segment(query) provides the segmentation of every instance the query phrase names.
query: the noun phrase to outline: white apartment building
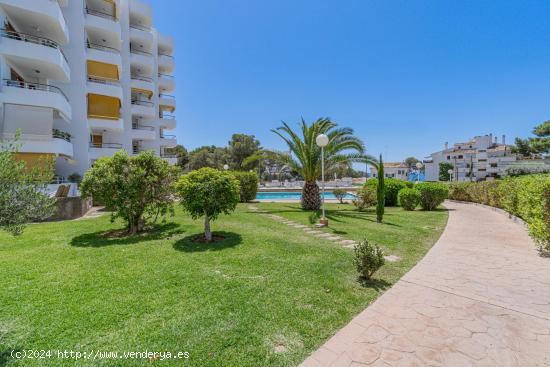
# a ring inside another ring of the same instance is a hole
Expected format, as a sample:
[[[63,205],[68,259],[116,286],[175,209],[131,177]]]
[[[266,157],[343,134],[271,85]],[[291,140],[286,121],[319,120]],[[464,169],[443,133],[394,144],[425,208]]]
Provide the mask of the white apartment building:
[[[517,161],[517,156],[511,152],[510,148],[506,143],[505,135],[499,144],[497,137],[490,135],[477,136],[464,143],[456,143],[451,149],[446,142],[444,150],[432,154],[424,160],[426,181],[438,181],[439,177],[440,163],[448,163],[452,165],[453,172],[452,179],[455,181],[478,181],[489,180],[504,176],[507,167]]]
[[[165,153],[166,149],[176,146],[176,138],[168,131],[177,127],[174,115],[176,100],[169,94],[175,90],[173,47],[173,39],[157,32],[152,26],[151,7],[138,0],[0,0],[0,20],[3,24],[0,40],[0,71],[2,82],[0,89],[0,136],[4,139],[11,139],[17,130],[21,130],[19,157],[34,165],[44,156],[56,156],[56,174],[62,178],[76,172],[82,175],[99,157],[113,155],[119,148],[135,154],[143,150],[151,150],[175,164],[176,159]]]
[[[401,162],[384,162],[384,174],[385,178],[394,178],[406,181],[408,181],[409,176],[410,172],[411,172],[409,168],[405,163]],[[371,167],[371,171],[372,177],[378,177],[378,171],[376,167]]]

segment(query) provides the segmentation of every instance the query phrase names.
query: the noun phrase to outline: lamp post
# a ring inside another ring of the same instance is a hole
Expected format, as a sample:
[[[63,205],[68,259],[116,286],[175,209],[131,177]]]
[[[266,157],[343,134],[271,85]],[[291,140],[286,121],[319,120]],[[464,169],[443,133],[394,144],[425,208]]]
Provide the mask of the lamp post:
[[[448,170],[449,178],[449,182],[451,182],[453,177],[454,170],[450,169]]]
[[[322,184],[322,217],[320,220],[320,226],[328,226],[328,221],[325,215],[325,183],[324,160],[324,148],[328,145],[329,141],[328,135],[321,134],[316,137],[316,144],[321,148],[321,152]]]
[[[416,164],[417,172],[417,185],[419,182],[420,172],[423,166],[423,164],[421,162],[417,162]]]
[[[226,172],[229,168],[229,165],[228,164],[224,164],[223,168]]]

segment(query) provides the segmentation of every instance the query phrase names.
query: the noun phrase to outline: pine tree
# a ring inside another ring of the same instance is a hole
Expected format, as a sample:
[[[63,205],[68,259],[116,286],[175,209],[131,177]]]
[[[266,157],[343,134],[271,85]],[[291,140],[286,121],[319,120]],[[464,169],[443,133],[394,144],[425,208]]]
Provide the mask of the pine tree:
[[[378,170],[378,174],[377,197],[377,205],[376,209],[377,219],[377,223],[381,223],[383,220],[384,213],[385,197],[384,169],[382,155],[380,155]]]

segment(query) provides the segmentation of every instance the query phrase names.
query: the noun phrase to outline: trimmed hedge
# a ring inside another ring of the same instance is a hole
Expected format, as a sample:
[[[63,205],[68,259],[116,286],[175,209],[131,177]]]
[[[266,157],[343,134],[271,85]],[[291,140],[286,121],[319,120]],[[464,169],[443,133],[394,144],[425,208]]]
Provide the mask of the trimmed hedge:
[[[416,189],[420,191],[420,204],[423,209],[428,211],[435,210],[448,196],[449,192],[448,185],[442,183],[428,182],[424,182],[416,185]]]
[[[411,188],[405,188],[400,190],[398,196],[399,202],[402,207],[406,210],[411,211],[416,209],[420,202],[421,194],[419,190]]]
[[[231,171],[232,175],[239,181],[240,185],[240,202],[248,202],[255,199],[258,189],[259,180],[258,176],[255,172],[237,171]]]
[[[530,234],[541,250],[550,251],[550,174],[538,174],[515,177],[507,177],[503,180],[472,183],[453,183],[449,185],[449,198],[455,200],[473,202],[500,208],[515,216],[522,218],[528,225]]]
[[[407,183],[405,181],[393,178],[384,178],[385,194],[385,206],[398,206],[398,195],[399,191],[407,187]],[[371,187],[376,189],[378,184],[376,179],[370,179],[365,183],[365,187]]]

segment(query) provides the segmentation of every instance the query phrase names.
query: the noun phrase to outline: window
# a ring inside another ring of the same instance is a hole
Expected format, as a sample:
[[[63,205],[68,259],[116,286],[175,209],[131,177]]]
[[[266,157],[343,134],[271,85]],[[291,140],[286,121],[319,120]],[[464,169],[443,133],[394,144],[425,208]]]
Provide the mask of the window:
[[[463,155],[459,155],[458,158],[459,159],[463,159]]]
[[[497,168],[498,164],[496,163],[491,163],[490,166],[492,168]]]
[[[450,160],[450,156],[447,156],[447,160]]]

